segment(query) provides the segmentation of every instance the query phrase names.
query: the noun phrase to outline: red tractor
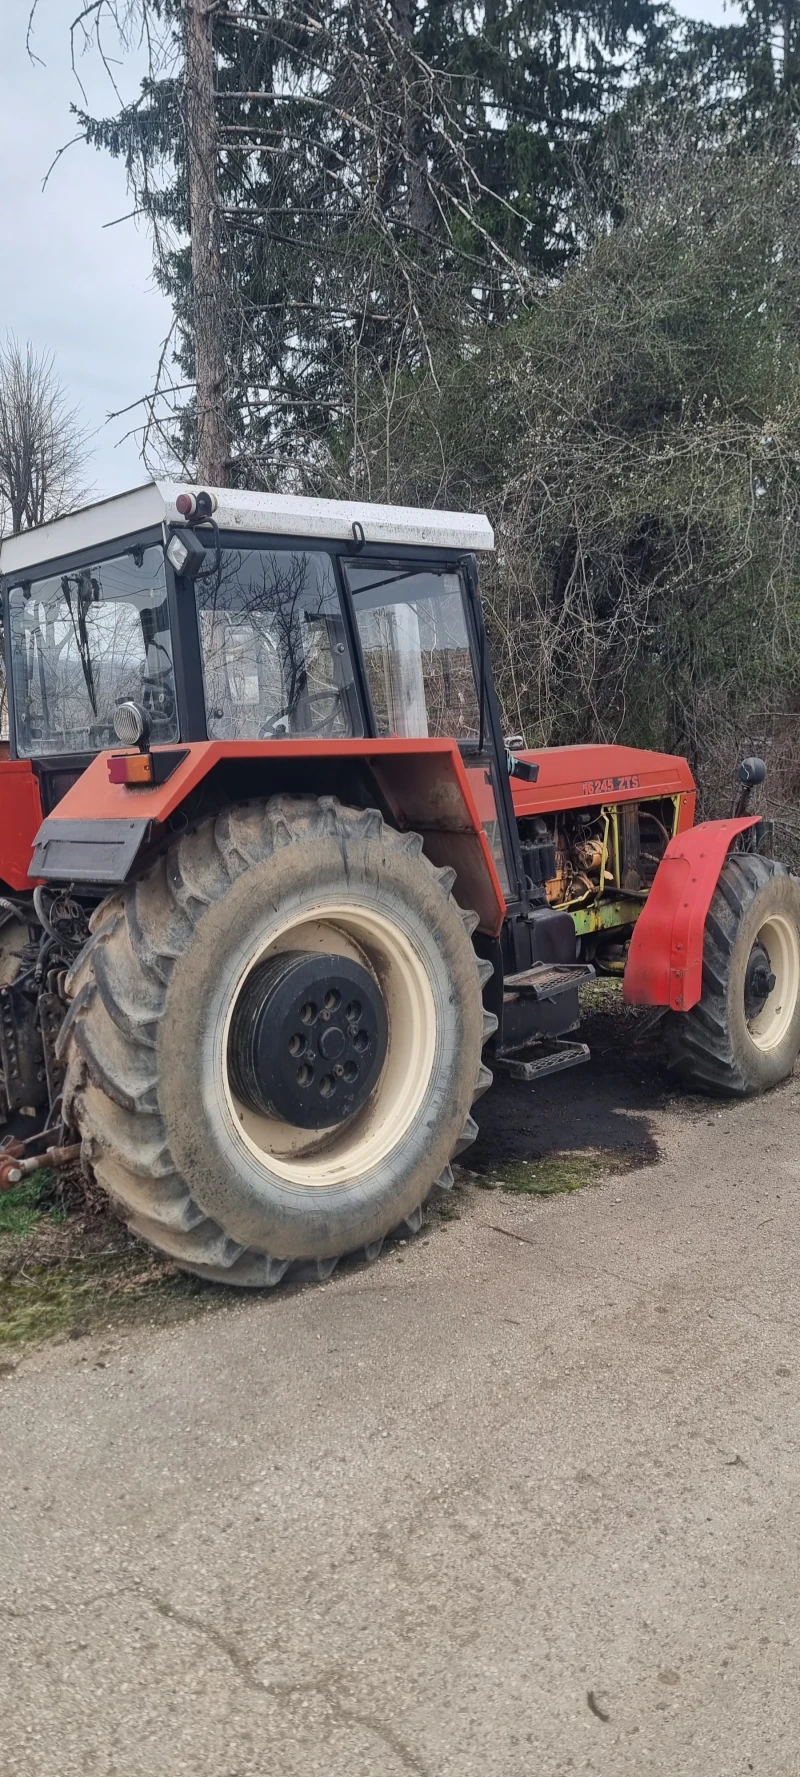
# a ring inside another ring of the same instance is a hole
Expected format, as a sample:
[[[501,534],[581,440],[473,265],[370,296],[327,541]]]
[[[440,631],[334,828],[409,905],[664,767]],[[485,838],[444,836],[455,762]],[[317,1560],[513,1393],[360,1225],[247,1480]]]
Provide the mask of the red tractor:
[[[457,514],[151,484],[3,542],[1,555],[10,741],[0,765],[0,1103],[4,1118],[34,1113],[43,1133],[24,1144],[13,1134],[4,1162],[47,1143],[74,1147],[135,1232],[197,1274],[247,1286],[273,1284],[286,1274],[327,1276],[343,1253],[376,1256],[387,1234],[419,1228],[424,1201],[476,1135],[474,1107],[498,1067],[528,1081],[587,1058],[576,1037],[579,985],[597,970],[623,973],[627,999],[662,1009],[673,1063],[688,1084],[737,1096],[773,1085],[789,1074],[800,1047],[800,884],[752,846],[753,815],[694,826],[695,785],[683,759],[611,745],[531,751],[504,739],[488,656],[475,559],[494,544],[487,520]]]

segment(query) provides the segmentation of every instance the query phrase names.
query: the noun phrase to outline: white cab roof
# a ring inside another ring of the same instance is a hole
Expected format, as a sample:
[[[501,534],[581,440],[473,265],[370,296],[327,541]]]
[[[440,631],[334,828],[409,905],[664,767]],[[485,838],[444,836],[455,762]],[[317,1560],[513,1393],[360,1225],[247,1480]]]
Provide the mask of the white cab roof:
[[[222,530],[334,540],[351,540],[354,524],[362,527],[366,546],[380,544],[451,549],[465,552],[493,550],[493,530],[486,516],[424,509],[223,489],[208,489],[217,497],[215,520]],[[152,482],[84,508],[41,527],[9,537],[0,544],[0,572],[18,574],[58,557],[97,547],[156,525],[183,523],[174,503],[180,492],[193,491],[187,484]]]

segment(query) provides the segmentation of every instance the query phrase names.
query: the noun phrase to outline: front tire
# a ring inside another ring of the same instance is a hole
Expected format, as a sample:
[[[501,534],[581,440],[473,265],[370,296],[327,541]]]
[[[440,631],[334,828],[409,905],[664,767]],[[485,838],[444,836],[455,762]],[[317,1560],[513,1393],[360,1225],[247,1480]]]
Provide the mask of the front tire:
[[[753,854],[733,853],[725,860],[707,918],[704,939],[702,996],[688,1013],[670,1013],[665,1023],[670,1065],[691,1088],[738,1098],[763,1092],[789,1077],[800,1050],[800,882],[779,862]]]
[[[415,1232],[432,1186],[452,1183],[449,1162],[477,1133],[469,1107],[491,1081],[480,1054],[496,1022],[483,1011],[481,987],[488,965],[479,963],[469,939],[475,916],[463,914],[450,895],[453,872],[434,869],[421,854],[422,840],[386,827],[377,811],[344,808],[332,799],[277,797],[232,808],[179,838],[146,876],[103,904],[68,983],[73,1002],[60,1039],[66,1063],[65,1115],[81,1134],[84,1158],[97,1181],[118,1204],[131,1230],[193,1272],[230,1283],[258,1286],[276,1283],[284,1274],[326,1276],[345,1252],[375,1257],[386,1235],[397,1228]],[[385,1003],[388,1037],[379,1075],[366,1100],[339,1123],[298,1127],[267,1098],[259,1107],[241,1097],[244,1070],[231,1053],[245,987],[275,975],[274,958],[337,955]]]

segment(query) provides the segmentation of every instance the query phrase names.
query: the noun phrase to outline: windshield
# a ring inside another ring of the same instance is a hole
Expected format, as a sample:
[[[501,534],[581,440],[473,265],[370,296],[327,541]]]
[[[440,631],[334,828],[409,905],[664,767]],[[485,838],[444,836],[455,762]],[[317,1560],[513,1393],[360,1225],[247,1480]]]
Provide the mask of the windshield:
[[[17,750],[21,757],[98,751],[118,743],[113,726],[114,708],[120,700],[130,699],[142,705],[150,715],[152,738],[158,742],[178,738],[163,549],[139,547],[114,558],[9,589],[9,610]]]
[[[352,593],[365,667],[378,733],[417,737],[452,738],[461,742],[479,738],[479,705],[465,615],[460,573],[427,569],[412,571],[366,563],[346,563],[345,571]]]
[[[359,731],[350,663],[332,562],[326,553],[287,548],[274,550],[222,549],[219,573],[212,565],[195,582],[203,663],[208,735],[220,739],[279,738],[283,736],[347,736]]]

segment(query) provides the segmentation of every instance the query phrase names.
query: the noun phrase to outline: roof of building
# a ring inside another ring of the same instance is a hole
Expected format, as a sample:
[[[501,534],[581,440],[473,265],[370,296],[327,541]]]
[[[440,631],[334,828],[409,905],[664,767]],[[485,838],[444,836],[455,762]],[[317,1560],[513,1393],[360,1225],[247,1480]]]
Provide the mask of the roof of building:
[[[351,540],[355,524],[363,530],[365,543],[450,549],[467,552],[493,550],[493,530],[486,516],[370,503],[366,501],[337,501],[310,497],[224,489],[208,489],[218,500],[214,517],[221,530],[333,540]],[[0,573],[23,573],[56,558],[98,547],[154,526],[184,523],[174,504],[179,493],[193,491],[188,484],[156,481],[93,504],[37,528],[6,538],[0,545]]]

